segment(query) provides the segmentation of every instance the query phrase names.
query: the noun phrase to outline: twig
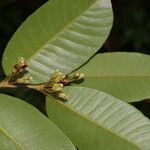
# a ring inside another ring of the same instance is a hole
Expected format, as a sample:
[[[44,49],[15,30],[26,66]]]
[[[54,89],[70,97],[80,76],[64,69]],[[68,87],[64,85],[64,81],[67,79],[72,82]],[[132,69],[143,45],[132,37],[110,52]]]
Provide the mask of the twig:
[[[67,85],[70,85],[72,82],[77,81],[81,79],[83,79],[84,75],[79,73],[77,73],[73,76],[66,76],[58,70],[55,71],[51,76],[49,81],[45,83],[35,84],[31,84],[29,83],[32,78],[27,76],[19,77],[19,74],[23,72],[28,65],[27,64],[26,62],[22,57],[14,67],[13,66],[12,73],[3,80],[0,83],[0,88],[16,88],[33,89],[40,92],[44,94],[44,95],[53,94],[58,97],[61,98],[66,99],[69,97],[64,93],[62,92],[62,88]]]

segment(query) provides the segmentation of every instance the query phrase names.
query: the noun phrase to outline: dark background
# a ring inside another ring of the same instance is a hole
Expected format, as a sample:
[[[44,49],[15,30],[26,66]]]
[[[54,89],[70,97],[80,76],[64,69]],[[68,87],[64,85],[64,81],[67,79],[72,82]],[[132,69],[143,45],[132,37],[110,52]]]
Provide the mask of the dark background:
[[[150,20],[149,18],[150,0],[112,0],[112,4],[114,13],[114,24],[110,35],[103,47],[101,48],[100,52],[120,51],[139,52],[141,53],[150,54],[150,49],[149,51],[150,43]],[[0,59],[7,44],[11,37],[24,20],[38,8],[48,0],[0,0]],[[135,106],[145,113],[146,115],[150,117],[150,102],[146,101],[141,102],[132,104]],[[2,69],[1,68],[3,67],[0,67],[0,77],[4,76]]]

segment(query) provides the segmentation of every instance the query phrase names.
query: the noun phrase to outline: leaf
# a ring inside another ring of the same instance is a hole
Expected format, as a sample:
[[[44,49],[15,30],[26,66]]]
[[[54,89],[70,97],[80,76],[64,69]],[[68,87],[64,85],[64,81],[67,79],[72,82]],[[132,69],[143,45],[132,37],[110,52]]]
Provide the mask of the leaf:
[[[92,59],[85,65],[80,69],[76,71],[81,73],[81,72],[85,74],[85,81],[81,84],[80,85],[92,88],[95,88],[108,93],[127,102],[132,102],[139,101],[141,100],[150,98],[150,56],[142,54],[136,53],[116,52],[118,53],[113,53],[99,54]]]
[[[57,150],[64,150],[62,149],[68,150],[75,149],[71,142],[53,123],[32,106],[18,99],[8,96],[0,94],[0,149],[3,150],[18,150],[22,149],[27,150],[50,150],[48,149]]]
[[[8,74],[13,66],[16,62],[19,56],[24,58],[28,60],[29,65],[27,69],[32,76],[35,82],[44,82],[48,80],[50,75],[54,70],[59,69],[66,74],[69,73],[77,68],[87,61],[103,44],[107,37],[110,31],[112,24],[112,11],[111,4],[110,0],[58,0],[49,1],[29,17],[21,26],[17,31],[7,46],[4,54],[3,61],[3,65],[6,72]]]
[[[108,94],[101,92],[97,90],[84,87],[77,87],[68,87],[66,92],[70,97],[66,103],[64,103],[48,98],[47,101],[47,112],[50,119],[72,140],[76,147],[82,150],[134,150],[138,149],[149,150],[150,148],[150,123],[149,119],[143,116],[144,115],[132,106]]]

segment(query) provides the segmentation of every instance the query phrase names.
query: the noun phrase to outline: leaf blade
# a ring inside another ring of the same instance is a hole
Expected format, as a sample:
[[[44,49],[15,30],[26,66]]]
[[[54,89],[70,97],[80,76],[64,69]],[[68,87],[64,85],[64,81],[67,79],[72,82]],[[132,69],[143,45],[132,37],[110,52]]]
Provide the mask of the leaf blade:
[[[85,81],[80,85],[87,87],[94,88],[103,91],[123,100],[127,102],[134,102],[150,98],[150,91],[149,93],[150,87],[150,70],[149,72],[150,64],[150,57],[147,55],[137,53],[115,52],[116,53],[112,53],[98,54],[85,65],[76,72],[83,72],[85,75]]]
[[[47,101],[47,112],[50,120],[54,121],[57,125],[73,142],[79,149],[110,149],[141,149],[139,148],[145,149],[149,149],[150,145],[148,141],[150,137],[150,121],[141,113],[132,106],[123,102],[112,96],[103,92],[99,92],[98,90],[82,87],[69,87],[67,90],[70,98],[67,102],[63,104],[48,98]]]
[[[62,1],[57,0],[53,1],[48,2],[30,17],[27,20],[19,29],[13,37],[6,48],[3,60],[3,64],[6,72],[8,72],[17,59],[20,54],[28,60],[29,66],[27,70],[31,73],[34,78],[35,82],[43,82],[47,80],[49,76],[55,69],[59,69],[65,73],[69,73],[77,68],[88,60],[102,45],[107,37],[111,28],[112,24],[112,12],[110,0],[100,1],[102,0],[85,0],[84,2],[80,0],[68,0]],[[9,52],[18,52],[13,54]],[[41,19],[44,22],[40,22]]]
[[[1,94],[0,107],[0,140],[1,138],[0,147],[2,149],[33,149],[50,149],[48,148],[56,149],[60,149],[60,150],[64,148],[69,150],[71,149],[75,149],[74,147],[67,137],[49,120],[37,110],[32,106],[22,101],[12,97],[4,95]]]

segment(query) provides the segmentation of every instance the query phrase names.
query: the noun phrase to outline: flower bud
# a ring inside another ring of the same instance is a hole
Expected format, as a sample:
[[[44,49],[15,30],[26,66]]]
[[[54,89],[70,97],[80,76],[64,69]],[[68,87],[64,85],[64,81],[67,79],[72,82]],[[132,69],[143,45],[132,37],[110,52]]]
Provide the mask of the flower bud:
[[[62,91],[63,84],[59,83],[60,84],[54,83],[52,86],[52,90],[53,92],[57,92]]]
[[[78,80],[83,79],[84,78],[84,74],[80,73],[77,73],[73,76]]]
[[[24,84],[29,83],[30,80],[32,80],[32,77],[30,76],[27,76],[20,78],[16,80],[17,83]]]
[[[58,97],[64,99],[68,99],[70,97],[64,93],[60,93],[59,92]]]
[[[77,73],[76,72],[75,77],[79,77],[79,75],[81,74]]]
[[[84,74],[81,73],[79,76],[78,80],[79,78],[79,80],[84,78]]]
[[[24,70],[27,66],[27,64],[24,58],[22,56],[18,61],[18,62],[14,67],[12,71],[13,73],[17,74],[23,71],[23,68]]]
[[[64,73],[63,75],[58,69],[52,74],[51,79],[51,81],[57,83],[61,82],[65,77]]]

